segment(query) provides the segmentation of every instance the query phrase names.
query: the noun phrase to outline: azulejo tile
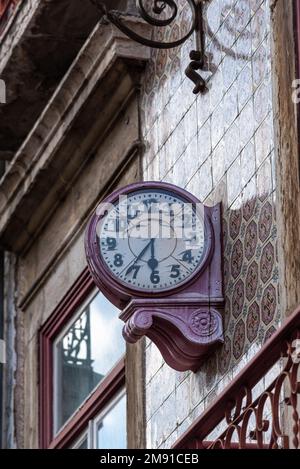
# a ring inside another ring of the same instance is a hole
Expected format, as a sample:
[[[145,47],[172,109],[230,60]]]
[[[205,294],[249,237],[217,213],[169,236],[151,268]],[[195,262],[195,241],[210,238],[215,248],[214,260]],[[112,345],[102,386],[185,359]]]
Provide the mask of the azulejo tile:
[[[228,327],[231,314],[231,304],[230,299],[228,295],[226,295],[225,300],[224,318],[224,330],[226,331]]]
[[[159,78],[164,74],[166,67],[168,59],[168,54],[166,49],[160,49],[157,55],[156,64],[156,73]]]
[[[273,245],[272,245],[270,241],[263,249],[261,258],[260,263],[260,273],[261,279],[265,284],[271,277],[275,260],[275,250]]]
[[[235,243],[233,247],[231,258],[231,274],[234,279],[235,279],[240,275],[242,267],[243,259],[243,248],[242,243],[240,239],[238,239]]]
[[[233,290],[232,299],[232,313],[235,318],[238,318],[242,312],[243,307],[244,303],[244,284],[242,280],[243,279],[239,279],[237,283],[235,285]]]
[[[266,331],[265,335],[264,340],[265,343],[269,338],[271,338],[274,333],[276,332],[276,328],[273,326],[272,326]]]
[[[262,306],[262,320],[265,325],[269,325],[273,320],[275,315],[277,304],[276,290],[274,286],[271,284],[269,285],[268,285],[264,291],[261,304]]]
[[[256,199],[254,198],[247,200],[243,206],[243,218],[247,221],[248,221],[253,217],[255,209],[256,203]]]
[[[259,219],[258,230],[259,234],[259,238],[263,243],[267,240],[270,235],[272,226],[272,207],[270,203],[266,202],[264,206],[262,207]]]
[[[229,223],[229,230],[231,238],[234,240],[237,238],[240,232],[241,225],[242,221],[242,214],[240,210],[234,210],[230,212]]]
[[[247,272],[245,288],[246,292],[246,297],[248,301],[252,300],[256,294],[258,283],[259,274],[258,273],[258,265],[254,260],[249,267]]]
[[[228,370],[231,358],[231,342],[230,337],[226,336],[221,350],[218,356],[218,369],[220,374],[225,374]]]
[[[260,323],[260,315],[259,306],[256,301],[250,305],[250,306],[248,311],[246,323],[246,327],[247,337],[250,342],[253,342],[257,336],[258,331]]]
[[[257,227],[256,223],[253,219],[246,229],[244,241],[244,250],[246,259],[249,260],[254,256],[256,250],[258,238],[257,231]]]
[[[181,34],[180,29],[182,29],[183,29],[184,23],[183,19],[181,23],[181,28],[180,27],[178,23],[175,23],[172,28],[170,33],[169,42],[175,42],[180,38]],[[178,46],[177,48],[169,49],[168,52],[170,59],[172,60],[175,58],[179,51]]]
[[[233,341],[233,354],[235,358],[235,359],[239,359],[243,353],[244,349],[245,341],[245,326],[244,322],[241,318],[236,325],[234,332]]]
[[[230,276],[230,269],[229,262],[227,258],[225,258],[224,261],[223,266],[224,280],[225,284],[228,284]]]

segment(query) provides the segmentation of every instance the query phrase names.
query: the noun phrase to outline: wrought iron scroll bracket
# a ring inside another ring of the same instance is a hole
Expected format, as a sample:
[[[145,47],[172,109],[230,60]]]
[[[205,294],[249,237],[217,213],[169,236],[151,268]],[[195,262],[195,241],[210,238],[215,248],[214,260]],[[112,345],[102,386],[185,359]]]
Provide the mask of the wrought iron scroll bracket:
[[[185,71],[186,76],[194,83],[193,93],[196,94],[207,91],[206,81],[198,71],[205,69],[205,44],[204,21],[204,12],[203,5],[209,0],[186,0],[191,11],[191,21],[190,28],[185,35],[171,42],[162,42],[147,38],[129,28],[122,13],[116,10],[109,10],[102,0],[91,0],[91,2],[97,6],[102,16],[102,21],[107,21],[113,24],[128,37],[137,42],[150,48],[163,49],[173,49],[183,44],[190,38],[192,34],[195,34],[196,49],[190,52],[190,63]],[[145,7],[145,0],[136,0],[137,9],[141,17],[145,22],[154,27],[166,27],[172,25],[176,20],[179,14],[177,2],[174,0],[152,0],[152,6]],[[169,13],[167,17],[167,10]]]

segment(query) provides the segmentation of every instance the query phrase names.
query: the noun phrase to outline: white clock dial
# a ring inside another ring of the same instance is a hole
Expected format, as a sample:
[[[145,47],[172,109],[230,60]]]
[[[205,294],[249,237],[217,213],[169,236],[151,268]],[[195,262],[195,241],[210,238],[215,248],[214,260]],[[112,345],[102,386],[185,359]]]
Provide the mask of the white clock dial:
[[[156,189],[144,189],[130,193],[127,198],[121,199],[109,210],[101,225],[99,236],[100,252],[103,260],[112,275],[131,289],[153,292],[168,290],[179,285],[192,276],[202,262],[205,251],[205,226],[201,215],[192,204],[172,192]]]

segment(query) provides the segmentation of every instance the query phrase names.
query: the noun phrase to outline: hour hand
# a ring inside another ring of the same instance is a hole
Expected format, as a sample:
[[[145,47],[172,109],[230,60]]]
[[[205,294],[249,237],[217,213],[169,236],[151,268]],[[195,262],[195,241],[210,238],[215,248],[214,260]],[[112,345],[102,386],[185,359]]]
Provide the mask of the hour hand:
[[[155,257],[154,247],[155,239],[151,239],[151,257],[148,261],[148,263],[147,263],[149,267],[152,271],[156,270],[157,266],[158,266],[158,262],[156,258]]]

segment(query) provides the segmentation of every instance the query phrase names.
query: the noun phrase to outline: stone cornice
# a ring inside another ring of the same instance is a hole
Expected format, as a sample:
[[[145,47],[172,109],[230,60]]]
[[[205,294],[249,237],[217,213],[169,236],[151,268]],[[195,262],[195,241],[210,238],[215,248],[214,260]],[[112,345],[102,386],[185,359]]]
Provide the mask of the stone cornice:
[[[57,202],[70,188],[74,177],[97,145],[102,140],[109,126],[125,103],[133,89],[138,85],[140,73],[150,54],[149,49],[132,42],[111,25],[98,25],[79,53],[75,61],[22,146],[15,156],[0,183],[0,242],[5,249],[20,252],[27,247],[50,215]],[[146,27],[136,18],[130,17],[131,27],[142,28]]]

